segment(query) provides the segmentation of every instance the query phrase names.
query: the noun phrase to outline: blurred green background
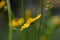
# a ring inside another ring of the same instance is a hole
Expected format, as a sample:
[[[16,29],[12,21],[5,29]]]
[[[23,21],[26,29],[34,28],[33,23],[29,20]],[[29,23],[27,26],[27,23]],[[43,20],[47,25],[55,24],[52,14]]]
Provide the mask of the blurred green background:
[[[51,18],[53,19],[52,17],[54,16],[58,16],[59,18],[58,19],[60,20],[60,6],[58,6],[60,3],[57,3],[58,5],[54,4],[52,5],[52,8],[50,10],[46,10],[44,9],[42,16],[43,15],[41,19],[42,19],[42,22],[41,23],[43,25],[39,26],[41,20],[40,19],[33,23],[30,27],[22,31],[19,31],[19,30],[13,30],[13,40],[41,40],[41,38],[44,35],[44,32],[47,32],[45,31],[47,29],[47,26],[49,22],[51,20]],[[0,11],[0,40],[8,40],[8,32],[9,32],[9,26],[8,26],[8,11],[5,11],[3,7]],[[41,0],[24,0],[24,7],[25,7],[25,11],[26,9],[31,9],[32,10],[32,17],[35,17],[37,14],[41,13],[42,1]],[[21,8],[21,0],[10,0],[10,3],[11,3],[11,8],[14,15],[15,15],[16,18],[19,18],[22,17],[22,11],[21,11],[23,9]],[[60,24],[59,25],[57,25],[57,27],[55,28],[56,30],[53,31],[53,33],[48,38],[49,38],[49,40],[60,40]],[[49,15],[49,11],[51,12]],[[50,15],[50,17],[47,16]],[[36,7],[38,8],[36,9]],[[51,24],[49,26],[51,26]],[[46,5],[46,4],[43,4]],[[37,4],[39,4],[37,5]],[[45,2],[45,1],[44,1]],[[52,1],[53,2],[53,1]],[[55,6],[56,5],[56,6]],[[45,7],[44,7],[45,8]],[[59,21],[60,22],[60,21]]]

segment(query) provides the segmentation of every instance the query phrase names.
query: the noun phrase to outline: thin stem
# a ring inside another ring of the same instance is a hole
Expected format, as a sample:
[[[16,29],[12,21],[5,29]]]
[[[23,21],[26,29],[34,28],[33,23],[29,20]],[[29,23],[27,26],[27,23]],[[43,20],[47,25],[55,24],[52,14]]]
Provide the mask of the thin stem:
[[[21,0],[21,6],[22,10],[21,8],[22,11],[22,15],[25,21],[26,21],[25,10],[24,0]],[[28,32],[27,31],[29,30],[24,30],[23,34],[24,32],[24,40],[28,40]]]
[[[48,13],[48,20],[51,16],[51,11],[50,13],[51,7],[51,2],[48,0],[47,1],[46,5],[49,5],[49,7],[45,7],[49,9],[47,9]]]
[[[12,17],[11,13],[12,13],[10,5],[10,0],[6,0],[8,8],[8,13],[9,23],[11,21]],[[9,33],[8,40],[12,40],[12,37],[13,31],[11,27],[11,25],[9,25]]]
[[[35,3],[36,6],[35,11],[34,14],[35,12],[34,16],[36,16],[38,9],[37,11],[38,7],[38,0],[36,0],[36,5]],[[34,40],[38,40],[39,38],[39,33],[38,32],[36,33],[35,33],[34,38]],[[38,25],[37,22],[34,22],[33,26],[35,27],[33,27],[35,30],[35,32],[36,32],[36,27]]]
[[[40,19],[40,24],[39,29],[39,40],[40,40],[40,35],[41,37],[40,33],[41,34],[40,32],[43,32],[40,30],[42,26],[42,20],[43,16],[44,6],[44,0],[41,0],[41,15],[42,15]]]
[[[51,2],[48,0],[47,1],[46,5],[50,5],[50,6],[45,8],[49,8],[46,10],[48,11],[47,15],[47,19],[46,22],[50,19],[51,15],[51,10],[50,12],[51,9]],[[49,39],[49,35],[48,34],[44,34],[48,31],[46,30],[47,31],[43,34],[46,36],[47,40]],[[49,28],[48,27],[50,26],[47,25],[47,29],[51,29]],[[49,2],[48,3],[48,1],[49,1]],[[51,31],[50,30],[50,32],[51,32]]]
[[[24,0],[21,0],[21,6],[22,10],[21,8],[22,12],[22,15],[24,18],[25,21],[25,11]]]

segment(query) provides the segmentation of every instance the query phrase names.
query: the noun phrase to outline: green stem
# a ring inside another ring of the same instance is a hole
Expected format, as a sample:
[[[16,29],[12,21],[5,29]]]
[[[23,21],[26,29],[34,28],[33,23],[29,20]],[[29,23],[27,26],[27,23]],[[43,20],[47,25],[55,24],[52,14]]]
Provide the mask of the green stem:
[[[43,15],[44,5],[44,0],[41,0],[42,4],[41,5],[41,12]]]
[[[42,35],[42,30],[40,30],[40,28],[42,27],[43,17],[44,12],[43,14],[44,8],[44,0],[41,0],[41,15],[42,15],[40,19],[40,24],[39,29],[39,40],[40,40],[40,36]]]
[[[8,8],[8,13],[9,23],[11,21],[12,17],[11,13],[12,15],[12,13],[10,5],[10,0],[6,0]],[[13,31],[11,27],[11,25],[9,25],[9,33],[8,40],[12,40],[12,37]]]
[[[26,21],[25,12],[25,8],[24,1],[26,0],[21,0],[21,6],[22,10],[21,8],[22,12],[22,15],[25,21]],[[24,36],[24,40],[28,40],[29,39],[28,36],[28,30],[24,30],[23,34]]]
[[[21,6],[22,10],[21,8],[22,12],[22,15],[24,18],[25,21],[25,11],[24,0],[21,0]]]
[[[34,17],[35,17],[37,13],[38,9],[37,11],[38,7],[38,0],[36,0],[36,6],[35,10],[34,14],[35,12]],[[36,34],[35,32],[34,39],[35,40],[39,40],[39,33],[37,32]],[[36,27],[38,24],[36,23],[39,21],[36,21],[35,23],[34,21],[33,27],[34,25],[33,29],[34,27],[35,31],[36,33]]]
[[[47,27],[46,30],[44,34],[46,36],[47,40],[49,40],[49,36],[51,35],[53,30],[50,28],[48,27],[50,27],[47,23]],[[48,11],[47,16],[48,16],[46,22],[48,22],[50,25],[51,23],[50,24],[48,20],[49,20],[51,16],[51,12],[50,9],[51,11],[51,6],[48,6],[50,7],[46,7],[48,8],[47,11]],[[47,5],[51,5],[51,2],[47,3],[45,4]],[[53,27],[52,24],[51,26]],[[50,0],[46,0],[48,1]],[[48,30],[49,30],[49,31],[48,32]]]

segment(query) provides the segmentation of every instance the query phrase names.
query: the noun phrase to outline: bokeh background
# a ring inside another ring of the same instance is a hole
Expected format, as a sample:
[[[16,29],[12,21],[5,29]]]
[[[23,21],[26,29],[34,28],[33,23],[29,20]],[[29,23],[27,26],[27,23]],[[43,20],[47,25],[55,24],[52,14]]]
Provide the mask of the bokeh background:
[[[18,30],[13,30],[13,40],[41,40],[41,38],[44,33],[47,27],[47,25],[49,23],[50,20],[53,20],[54,21],[55,20],[54,18],[56,17],[57,20],[57,17],[58,17],[58,20],[60,20],[60,2],[56,0],[49,0],[51,2],[52,5],[51,4],[52,8],[50,10],[46,10],[46,2],[47,2],[47,0],[44,0],[44,9],[43,9],[43,13],[42,13],[43,16],[42,16],[42,21],[41,21],[42,24],[41,24],[41,27],[40,28],[38,27],[40,22],[40,19],[38,21],[36,21],[37,22],[31,25],[31,27],[29,27],[29,28],[21,32],[21,31]],[[8,26],[8,11],[7,10],[4,10],[4,8],[0,9],[0,40],[8,40],[8,32],[9,32],[9,26]],[[31,17],[35,17],[37,14],[41,13],[41,9],[43,4],[42,4],[42,0],[24,0],[24,7],[25,7],[25,10],[30,9],[32,11],[32,16]],[[22,17],[22,8],[21,8],[21,0],[10,0],[10,4],[11,4],[11,9],[15,17],[18,18]],[[59,21],[59,24],[58,25],[56,25],[56,30],[53,31],[53,33],[49,36],[49,40],[60,40],[60,21]],[[50,27],[52,24],[49,24]],[[49,14],[49,12],[51,13]],[[37,7],[37,10],[36,7]],[[34,25],[37,24],[37,25]],[[39,4],[37,5],[37,4]],[[47,21],[47,20],[49,20]],[[38,26],[36,27],[36,26]],[[40,29],[40,31],[39,30]],[[28,13],[29,14],[29,13]],[[56,23],[56,22],[55,22]],[[32,25],[33,25],[33,26]]]

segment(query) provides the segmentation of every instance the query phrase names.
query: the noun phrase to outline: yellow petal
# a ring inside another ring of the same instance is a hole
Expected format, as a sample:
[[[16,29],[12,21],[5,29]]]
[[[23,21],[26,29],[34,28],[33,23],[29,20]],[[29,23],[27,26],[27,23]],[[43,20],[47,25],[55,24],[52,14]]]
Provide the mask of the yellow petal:
[[[30,23],[34,22],[34,18],[31,18],[27,19],[26,23],[28,24],[32,24]]]
[[[14,19],[10,22],[9,21],[9,25],[13,27],[17,27],[18,26],[18,22]]]
[[[41,14],[37,15],[34,19],[34,20],[38,20],[41,16]]]
[[[33,18],[29,18],[26,22],[21,28],[20,30],[22,30],[29,27],[32,22],[34,22],[34,19]]]
[[[0,9],[5,6],[6,3],[5,0],[4,0],[0,2]]]
[[[22,18],[21,17],[18,21],[18,25],[20,25],[24,23],[24,19]]]
[[[31,24],[27,24],[27,23],[23,25],[20,30],[22,31],[24,29],[29,27],[30,25]]]

